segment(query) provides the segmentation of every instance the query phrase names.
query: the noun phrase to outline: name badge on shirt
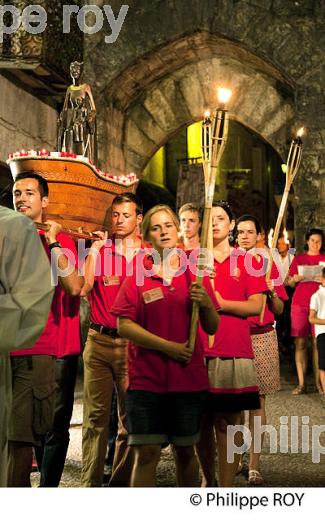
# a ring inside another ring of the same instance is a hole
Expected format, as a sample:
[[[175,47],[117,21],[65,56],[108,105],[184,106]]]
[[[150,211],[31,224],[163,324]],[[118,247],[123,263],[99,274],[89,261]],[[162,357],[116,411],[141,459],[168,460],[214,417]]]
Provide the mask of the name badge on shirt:
[[[143,292],[143,297],[144,301],[146,304],[163,299],[164,297],[164,295],[162,289],[159,287]]]
[[[103,276],[103,282],[104,286],[113,286],[120,285],[120,280],[118,276]]]
[[[239,268],[237,266],[233,271],[232,276],[238,281],[239,281],[241,274],[241,272]]]

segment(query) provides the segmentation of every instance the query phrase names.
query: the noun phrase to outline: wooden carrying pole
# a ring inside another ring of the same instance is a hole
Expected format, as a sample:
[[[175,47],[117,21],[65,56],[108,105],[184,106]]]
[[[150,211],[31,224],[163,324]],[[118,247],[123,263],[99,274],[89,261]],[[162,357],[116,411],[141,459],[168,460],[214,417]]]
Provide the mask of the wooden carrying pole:
[[[287,204],[289,193],[300,164],[302,155],[302,143],[301,136],[304,129],[300,129],[295,140],[294,138],[290,147],[287,161],[286,170],[286,180],[285,187],[280,205],[271,245],[271,253],[269,257],[269,262],[266,277],[267,282],[271,279],[271,272],[273,264],[273,251],[277,246],[278,239]],[[263,297],[263,304],[259,319],[262,324],[264,318],[266,303],[266,294]]]
[[[80,232],[78,229],[74,230],[66,228],[62,228],[61,232],[68,235],[72,238],[76,240],[77,239],[82,239],[94,241],[94,240],[98,240],[101,238],[100,237],[93,233],[80,230]],[[41,223],[36,223],[36,227],[37,229],[47,231],[49,228],[49,226],[45,224]]]
[[[215,188],[217,169],[227,141],[229,120],[227,111],[224,108],[216,109],[212,122],[206,119],[204,120],[202,130],[202,145],[203,167],[205,183],[205,204],[200,241],[200,249],[207,249],[209,238],[209,233],[211,226],[211,213]],[[189,348],[192,352],[194,349],[199,316],[199,304],[193,303],[190,329],[189,340]],[[199,260],[197,267],[196,276],[196,284],[202,285],[204,268]],[[203,258],[205,253],[199,253],[199,259]]]

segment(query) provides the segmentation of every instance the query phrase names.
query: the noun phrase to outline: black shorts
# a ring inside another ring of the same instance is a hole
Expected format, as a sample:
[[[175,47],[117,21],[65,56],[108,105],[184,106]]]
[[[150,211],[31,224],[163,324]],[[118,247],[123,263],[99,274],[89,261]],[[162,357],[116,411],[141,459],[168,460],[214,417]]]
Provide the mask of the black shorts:
[[[126,396],[126,406],[128,430],[128,445],[144,445],[153,444],[166,445],[169,443],[179,446],[190,446],[195,444],[199,441],[200,425],[201,419],[205,406],[207,391],[189,392],[163,393],[163,394],[140,390],[128,390]]]
[[[319,369],[325,371],[325,333],[324,333],[317,335],[317,343],[318,355]]]

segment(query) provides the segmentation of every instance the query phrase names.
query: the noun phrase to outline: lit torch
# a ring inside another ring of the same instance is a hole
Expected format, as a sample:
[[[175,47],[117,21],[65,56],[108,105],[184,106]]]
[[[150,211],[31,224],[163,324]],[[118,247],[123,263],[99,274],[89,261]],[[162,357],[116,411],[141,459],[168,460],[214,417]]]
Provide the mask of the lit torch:
[[[284,215],[291,186],[296,175],[301,161],[302,153],[302,137],[304,133],[304,129],[303,127],[298,130],[295,138],[292,139],[289,151],[285,170],[286,180],[285,187],[280,205],[275,228],[270,247],[271,251],[276,248],[280,230]],[[270,281],[271,275],[271,271],[273,263],[273,257],[271,253],[267,272],[266,275],[266,279]],[[262,310],[260,316],[260,322],[263,322],[266,302],[266,297],[264,297]]]
[[[202,128],[201,138],[203,166],[205,185],[205,204],[200,242],[200,250],[207,249],[208,242],[212,242],[211,237],[211,213],[215,188],[216,177],[217,169],[221,159],[227,141],[229,120],[226,105],[232,94],[231,90],[223,88],[217,88],[219,107],[215,109],[212,119],[210,119],[210,112],[205,112]],[[192,315],[189,340],[189,348],[192,352],[195,346],[196,334],[199,316],[199,305],[194,302],[192,310]],[[202,285],[202,279],[204,270],[199,255],[197,268],[196,281],[197,285]]]

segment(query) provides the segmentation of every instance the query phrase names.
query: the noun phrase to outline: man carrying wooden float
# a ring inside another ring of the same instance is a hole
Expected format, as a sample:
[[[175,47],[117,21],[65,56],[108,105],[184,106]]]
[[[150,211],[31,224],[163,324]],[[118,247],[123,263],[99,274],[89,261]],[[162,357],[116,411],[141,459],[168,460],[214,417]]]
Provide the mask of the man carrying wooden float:
[[[138,227],[142,220],[142,204],[139,198],[132,193],[126,192],[115,197],[112,202],[112,239],[107,241],[107,233],[98,232],[101,240],[93,242],[86,262],[85,285],[81,294],[88,295],[90,304],[90,326],[86,346],[83,354],[84,366],[84,408],[82,446],[82,464],[81,485],[85,487],[97,487],[102,485],[108,436],[108,429],[114,385],[117,391],[119,424],[110,486],[128,486],[132,468],[132,458],[130,449],[127,445],[127,437],[125,403],[125,395],[127,383],[127,353],[128,341],[121,338],[117,332],[116,318],[110,312],[123,280],[136,268],[141,250],[141,239],[138,235]]]
[[[75,379],[80,349],[79,320],[79,295],[85,279],[78,274],[75,243],[61,231],[61,225],[48,219],[46,232],[40,232],[41,240],[52,267],[52,274],[58,278],[46,327],[32,350],[26,349],[11,353],[13,400],[9,431],[8,487],[29,487],[33,446],[40,456],[40,450],[44,445],[43,460],[39,457],[41,476],[41,486],[57,486],[60,480],[65,460],[69,439],[68,431],[72,412]],[[15,209],[28,217],[35,223],[42,223],[45,219],[46,209],[49,203],[47,182],[44,178],[30,171],[17,174],[13,188],[13,198]],[[69,265],[72,256],[74,261],[74,266]],[[57,268],[57,274],[53,269],[54,264]],[[43,284],[42,277],[37,283]]]

